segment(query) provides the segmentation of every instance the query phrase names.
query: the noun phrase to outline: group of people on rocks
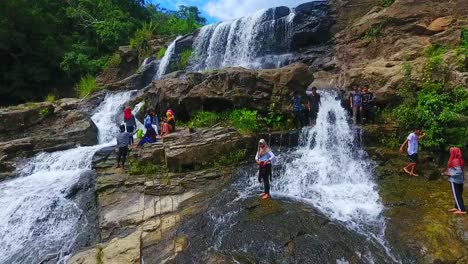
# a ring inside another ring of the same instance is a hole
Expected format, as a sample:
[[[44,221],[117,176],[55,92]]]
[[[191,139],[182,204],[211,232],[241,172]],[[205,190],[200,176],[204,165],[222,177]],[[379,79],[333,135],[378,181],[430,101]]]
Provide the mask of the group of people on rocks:
[[[162,118],[160,127],[158,117],[153,110],[149,110],[144,120],[145,134],[141,129],[137,129],[136,117],[132,113],[131,108],[127,106],[124,111],[124,121],[119,127],[119,132],[117,135],[117,143],[118,151],[116,168],[125,168],[125,163],[130,144],[133,145],[135,133],[140,140],[136,147],[138,148],[142,147],[146,143],[156,143],[158,139],[167,135],[175,131],[176,120],[174,111],[168,107],[165,117]]]
[[[291,99],[288,109],[294,113],[294,122],[296,127],[315,126],[321,103],[321,97],[319,93],[317,93],[317,87],[308,87],[306,91],[307,103],[303,104],[303,99],[300,91],[295,91]],[[358,124],[375,123],[375,116],[374,103],[375,97],[373,93],[369,91],[369,85],[364,85],[361,91],[359,85],[353,85],[351,93],[349,95],[349,107],[352,113],[352,119],[354,124]]]
[[[455,206],[448,211],[457,214],[466,214],[466,210],[463,199],[464,181],[464,170],[465,164],[461,149],[457,147],[452,147],[449,149],[450,155],[446,169],[441,175],[447,176],[450,183],[451,190],[453,194],[455,202]],[[409,175],[415,177],[419,175],[415,173],[415,168],[419,162],[418,153],[419,148],[418,141],[423,139],[426,135],[422,130],[416,129],[414,132],[410,133],[406,139],[400,147],[399,151],[403,154],[405,146],[407,148],[407,152],[410,162],[402,170]]]
[[[308,87],[306,91],[307,100],[307,104],[304,104],[300,91],[295,91],[292,98],[291,97],[291,102],[288,109],[294,113],[294,119],[296,127],[314,126],[315,125],[321,103],[321,96],[317,92],[317,87]]]

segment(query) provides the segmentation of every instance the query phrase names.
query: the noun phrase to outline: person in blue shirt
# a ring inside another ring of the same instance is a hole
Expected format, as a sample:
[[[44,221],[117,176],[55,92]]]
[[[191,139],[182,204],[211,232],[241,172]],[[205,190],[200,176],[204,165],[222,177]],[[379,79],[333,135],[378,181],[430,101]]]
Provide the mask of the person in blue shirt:
[[[299,128],[301,128],[307,125],[307,122],[305,116],[305,107],[302,101],[302,96],[301,96],[299,91],[295,91],[293,97],[291,98],[291,102],[288,108],[290,112],[292,109],[294,113],[296,126]]]
[[[416,165],[418,162],[418,141],[424,138],[426,136],[425,135],[421,130],[417,129],[407,137],[407,138],[404,142],[399,149],[402,154],[406,145],[408,146],[407,150],[409,159],[410,159],[410,163],[405,167],[403,168],[404,172],[410,175],[411,176],[418,176],[418,175],[414,173]]]
[[[276,162],[276,157],[266,143],[265,139],[261,139],[258,144],[258,150],[256,155],[255,160],[259,168],[258,180],[261,184],[262,180],[264,184],[264,192],[260,195],[262,199],[266,199],[270,198],[270,182],[272,179],[272,163]]]
[[[350,107],[352,111],[352,116],[353,124],[357,124],[359,118],[359,123],[361,123],[363,107],[362,106],[362,100],[363,102],[362,94],[359,90],[359,86],[354,84],[353,89],[353,90],[350,94],[349,100],[350,102]]]

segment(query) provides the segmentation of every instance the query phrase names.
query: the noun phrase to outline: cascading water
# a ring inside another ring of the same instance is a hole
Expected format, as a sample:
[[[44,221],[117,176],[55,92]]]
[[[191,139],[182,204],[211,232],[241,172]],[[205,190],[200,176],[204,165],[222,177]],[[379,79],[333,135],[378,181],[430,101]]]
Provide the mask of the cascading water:
[[[82,174],[91,170],[91,164],[94,153],[101,148],[110,145],[116,133],[116,115],[118,111],[130,97],[133,92],[124,92],[116,94],[108,94],[92,118],[95,122],[99,130],[99,141],[101,145],[89,147],[80,147],[69,150],[51,153],[40,153],[33,158],[23,167],[17,170],[19,177],[11,180],[0,183],[0,235],[0,263],[37,263],[49,254],[53,254],[60,260],[57,262],[64,262],[73,249],[75,241],[86,228],[87,220],[83,212],[76,203],[67,196],[71,191],[71,187],[80,179]]]
[[[286,53],[289,49],[289,34],[291,21],[294,16],[293,10],[283,9],[281,12],[275,8],[271,9],[261,10],[249,16],[230,21],[218,23],[206,26],[201,29],[193,45],[194,49],[189,68],[194,71],[201,71],[209,69],[217,69],[232,66],[240,66],[248,68],[263,68],[284,66],[284,62],[291,58],[291,54],[272,55],[278,53]]]
[[[182,37],[179,36],[168,46],[166,51],[164,55],[159,64],[158,69],[154,78],[156,80],[160,79],[167,71],[171,61],[172,56],[174,55],[176,42]]]

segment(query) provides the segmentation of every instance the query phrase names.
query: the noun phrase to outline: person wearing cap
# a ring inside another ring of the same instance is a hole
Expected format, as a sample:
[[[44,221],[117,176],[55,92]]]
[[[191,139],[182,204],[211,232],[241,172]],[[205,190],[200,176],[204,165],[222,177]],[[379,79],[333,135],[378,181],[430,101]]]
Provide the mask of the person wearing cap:
[[[365,85],[363,88],[362,97],[362,103],[363,109],[362,111],[363,117],[362,119],[363,123],[375,122],[374,117],[375,119],[374,110],[374,94],[371,92],[369,92],[369,85]]]
[[[412,134],[411,132],[405,141],[404,141],[399,150],[402,154],[404,150],[404,148],[407,144],[407,151],[410,162],[407,166],[403,168],[403,171],[411,176],[418,176],[418,175],[414,173],[415,169],[416,166],[419,161],[418,158],[418,141],[422,139],[426,136],[422,131],[422,130],[417,129]]]
[[[271,150],[264,139],[261,139],[258,144],[258,150],[255,157],[255,160],[259,168],[258,179],[261,184],[262,180],[264,184],[264,192],[259,196],[263,199],[267,199],[270,198],[270,183],[272,179],[272,163],[276,162],[276,157]]]
[[[316,120],[318,115],[319,109],[321,103],[321,99],[320,94],[317,93],[317,87],[308,87],[306,93],[308,100],[308,104],[309,118],[310,118],[309,122],[312,127],[316,124]]]

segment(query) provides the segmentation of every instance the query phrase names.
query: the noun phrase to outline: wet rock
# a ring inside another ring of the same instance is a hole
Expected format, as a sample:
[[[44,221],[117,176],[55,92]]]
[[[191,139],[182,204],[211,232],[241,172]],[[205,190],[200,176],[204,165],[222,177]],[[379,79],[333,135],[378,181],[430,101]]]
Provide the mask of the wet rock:
[[[292,49],[298,49],[313,44],[325,42],[330,39],[331,20],[329,16],[329,4],[325,1],[316,1],[299,5],[294,9],[295,15],[292,22],[291,45]]]
[[[266,112],[273,100],[280,99],[282,104],[286,109],[292,92],[307,86],[313,81],[313,75],[306,65],[298,63],[290,65],[280,69],[255,71],[241,68],[231,68],[203,73],[189,74],[185,79],[178,79],[168,78],[153,82],[152,86],[140,92],[136,102],[146,100],[149,104],[154,106],[162,113],[168,103],[177,112],[179,119],[187,119],[198,111],[224,111],[234,108],[244,108],[255,109],[262,112]]]
[[[25,104],[7,108],[0,109],[0,133],[4,133],[21,129],[26,129],[35,125],[54,114],[54,107],[52,103],[46,102],[41,103],[35,103]]]

